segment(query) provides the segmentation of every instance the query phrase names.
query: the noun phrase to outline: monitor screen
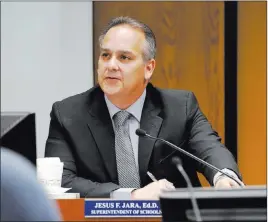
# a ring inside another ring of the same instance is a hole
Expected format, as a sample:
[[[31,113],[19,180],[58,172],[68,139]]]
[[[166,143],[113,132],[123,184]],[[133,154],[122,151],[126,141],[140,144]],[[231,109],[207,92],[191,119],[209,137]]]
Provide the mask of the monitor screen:
[[[15,112],[1,112],[1,146],[8,148],[22,155],[32,162],[36,166],[36,140],[35,117],[35,113]]]
[[[206,188],[194,188],[192,193],[186,188],[163,192],[160,197],[160,203],[163,217],[163,221],[167,222],[172,221],[196,221],[196,219],[191,200],[193,196],[196,198],[202,221],[267,221],[267,201],[266,186],[247,186],[243,188],[224,189]]]

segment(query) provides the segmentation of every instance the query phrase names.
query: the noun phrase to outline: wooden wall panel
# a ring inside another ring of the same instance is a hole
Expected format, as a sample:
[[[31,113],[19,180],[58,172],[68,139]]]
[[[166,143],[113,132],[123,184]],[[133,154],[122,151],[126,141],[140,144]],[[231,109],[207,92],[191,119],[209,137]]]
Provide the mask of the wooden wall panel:
[[[267,59],[266,50],[267,46],[266,43],[267,39],[266,30],[266,2],[238,2],[238,161],[244,180],[247,184],[266,184],[266,147],[267,132],[266,125],[266,104],[267,100],[266,95],[266,89],[267,85],[266,78],[266,65]]]
[[[95,71],[98,57],[98,51],[97,42],[100,31],[112,17],[123,16],[130,16],[142,21],[149,25],[155,33],[157,40],[157,47],[156,68],[152,79],[152,83],[163,88],[169,88],[184,89],[193,91],[197,97],[203,111],[224,141],[224,2],[94,2],[93,10],[94,18],[94,43]]]

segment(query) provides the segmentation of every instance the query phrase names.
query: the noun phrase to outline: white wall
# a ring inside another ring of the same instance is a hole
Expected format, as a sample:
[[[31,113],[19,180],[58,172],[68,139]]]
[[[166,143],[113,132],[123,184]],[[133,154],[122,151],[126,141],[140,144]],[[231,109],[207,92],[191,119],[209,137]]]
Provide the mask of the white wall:
[[[49,115],[53,102],[84,91],[93,86],[93,64],[92,41],[92,2],[1,2],[1,111],[30,111],[36,113],[36,121],[37,153],[38,157],[43,157],[46,139],[47,139],[50,117]]]

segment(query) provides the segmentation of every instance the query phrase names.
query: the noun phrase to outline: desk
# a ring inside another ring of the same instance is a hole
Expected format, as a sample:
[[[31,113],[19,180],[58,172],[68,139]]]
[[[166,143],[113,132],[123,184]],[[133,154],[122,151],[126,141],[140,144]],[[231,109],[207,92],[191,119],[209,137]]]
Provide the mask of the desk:
[[[152,222],[159,222],[163,220],[160,218],[139,218],[135,217],[125,218],[85,218],[84,215],[84,199],[80,198],[82,199],[58,199],[57,202],[58,205],[64,221],[114,221],[121,221],[119,222],[128,221],[136,221],[143,222],[141,221]]]

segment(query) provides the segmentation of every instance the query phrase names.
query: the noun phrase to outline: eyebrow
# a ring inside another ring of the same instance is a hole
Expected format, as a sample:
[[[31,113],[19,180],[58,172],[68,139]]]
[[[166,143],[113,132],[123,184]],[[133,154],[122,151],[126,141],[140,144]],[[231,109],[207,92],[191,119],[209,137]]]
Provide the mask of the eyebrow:
[[[130,51],[124,50],[120,50],[116,52],[118,53],[129,54],[133,54],[134,56],[134,53]],[[100,52],[101,51],[104,52],[102,51],[107,52],[111,52],[111,50],[106,48],[101,48]]]

